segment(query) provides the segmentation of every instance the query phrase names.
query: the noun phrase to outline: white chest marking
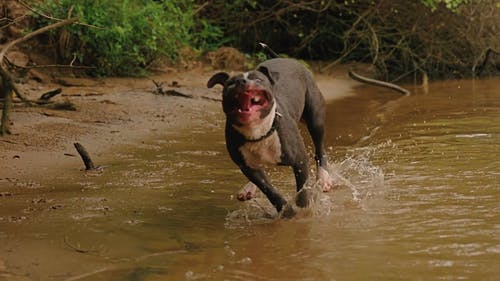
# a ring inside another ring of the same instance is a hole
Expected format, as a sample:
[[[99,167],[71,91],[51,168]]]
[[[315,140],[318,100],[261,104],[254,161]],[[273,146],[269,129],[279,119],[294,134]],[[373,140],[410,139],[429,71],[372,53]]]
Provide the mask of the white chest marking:
[[[275,131],[272,135],[258,142],[248,142],[239,148],[242,154],[247,165],[251,168],[257,169],[261,168],[266,165],[273,165],[278,164],[281,160],[281,146],[278,134]]]

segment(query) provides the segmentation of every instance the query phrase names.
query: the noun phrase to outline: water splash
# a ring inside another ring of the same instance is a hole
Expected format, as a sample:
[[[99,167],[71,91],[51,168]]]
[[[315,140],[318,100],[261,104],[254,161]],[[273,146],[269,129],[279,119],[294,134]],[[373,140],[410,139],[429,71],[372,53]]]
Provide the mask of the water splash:
[[[302,190],[298,193],[291,192],[284,195],[287,200],[295,212],[294,219],[305,218],[319,216],[327,216],[336,209],[348,206],[364,209],[364,202],[368,200],[380,191],[384,184],[384,174],[380,166],[375,165],[372,160],[377,151],[393,144],[389,141],[382,144],[353,149],[349,150],[344,159],[339,162],[333,163],[328,169],[333,181],[334,188],[331,192],[327,193],[322,192],[321,183],[311,179]],[[244,203],[241,208],[228,213],[226,217],[226,228],[233,229],[249,227],[249,225],[262,224],[268,223],[276,220],[281,217],[274,208],[262,194],[258,191],[258,197]],[[300,201],[300,205],[306,205],[306,208],[297,207],[296,201]]]
[[[360,203],[367,198],[374,194],[378,189],[384,185],[384,175],[383,171],[380,167],[373,163],[373,157],[378,151],[388,146],[392,146],[391,140],[378,145],[352,149],[340,163],[334,163],[330,169],[330,172],[336,184],[342,186],[348,187],[351,192],[353,202]]]

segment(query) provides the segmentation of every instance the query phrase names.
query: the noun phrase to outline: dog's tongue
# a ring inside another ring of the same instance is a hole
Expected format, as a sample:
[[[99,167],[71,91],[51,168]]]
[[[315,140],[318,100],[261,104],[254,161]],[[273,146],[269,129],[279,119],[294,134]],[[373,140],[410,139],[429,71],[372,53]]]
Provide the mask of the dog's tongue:
[[[251,104],[251,100],[252,96],[250,93],[246,92],[240,95],[239,96],[239,101],[241,109],[241,110],[246,111],[250,111]]]

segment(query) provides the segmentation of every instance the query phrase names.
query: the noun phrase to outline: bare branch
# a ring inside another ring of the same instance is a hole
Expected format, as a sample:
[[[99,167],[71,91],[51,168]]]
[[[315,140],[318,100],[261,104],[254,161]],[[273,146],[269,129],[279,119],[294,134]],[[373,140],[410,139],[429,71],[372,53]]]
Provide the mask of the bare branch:
[[[21,21],[28,16],[28,14],[24,14],[24,15],[18,17],[13,20],[6,18],[5,18],[8,23],[0,27],[0,29],[3,29],[15,24]]]
[[[14,80],[11,74],[7,68],[7,63],[5,60],[6,54],[9,49],[15,45],[30,39],[35,36],[45,32],[49,30],[63,26],[75,22],[78,18],[73,18],[55,23],[44,27],[27,34],[22,37],[16,39],[6,44],[0,52],[0,76],[1,76],[3,85],[2,90],[5,97],[5,102],[3,108],[3,112],[0,127],[0,134],[2,135],[10,132],[8,127],[9,121],[9,117],[8,115],[11,104],[12,95],[11,91],[13,91],[20,99],[29,104],[33,104],[33,102],[26,98],[22,93],[14,82]]]
[[[62,19],[59,19],[43,13],[37,10],[36,10],[29,5],[23,1],[21,0],[17,0],[17,2],[30,11],[45,18],[52,20],[58,21],[62,21]]]
[[[206,1],[206,2],[199,6],[194,12],[195,15],[201,12],[204,8],[210,4],[210,1]]]
[[[67,65],[51,64],[53,65],[37,65],[21,66],[17,66],[16,64],[16,67],[28,69],[47,68],[66,68],[85,69],[94,69],[97,67],[89,66],[83,66]]]
[[[24,7],[30,11],[38,15],[50,20],[59,21],[63,21],[66,19],[62,19],[51,16],[41,12],[35,9],[28,4],[26,3],[22,0],[15,0],[19,3]],[[107,28],[99,27],[94,25],[78,22],[74,22],[74,24],[99,29],[105,29]],[[68,12],[68,20],[71,16],[74,8],[73,4]]]
[[[26,41],[35,36],[56,28],[61,27],[75,22],[79,19],[77,18],[70,18],[72,19],[68,19],[46,26],[34,31],[27,34],[8,43],[0,52],[0,63],[2,62],[4,57],[5,57],[6,52],[13,46],[19,43]]]

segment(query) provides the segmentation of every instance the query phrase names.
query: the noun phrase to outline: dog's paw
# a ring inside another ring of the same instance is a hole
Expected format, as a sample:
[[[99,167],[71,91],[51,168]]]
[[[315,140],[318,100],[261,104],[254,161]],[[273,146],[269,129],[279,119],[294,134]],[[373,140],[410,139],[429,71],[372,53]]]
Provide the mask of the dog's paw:
[[[323,192],[327,192],[331,191],[334,185],[333,183],[333,179],[327,170],[323,168],[319,167],[317,173],[317,180]]]
[[[238,193],[237,198],[240,201],[246,201],[251,199],[255,197],[257,186],[251,182],[248,182],[248,183],[244,185]]]
[[[323,182],[322,185],[322,191],[326,193],[326,192],[330,192],[332,190],[333,186],[333,185],[332,181],[327,181],[329,182]]]
[[[304,187],[296,194],[295,203],[298,206],[296,207],[305,208],[309,206],[311,202],[312,196],[311,192],[312,192],[310,188],[306,187]]]
[[[290,204],[285,204],[279,215],[281,219],[290,219],[294,217],[297,213],[296,212]]]

